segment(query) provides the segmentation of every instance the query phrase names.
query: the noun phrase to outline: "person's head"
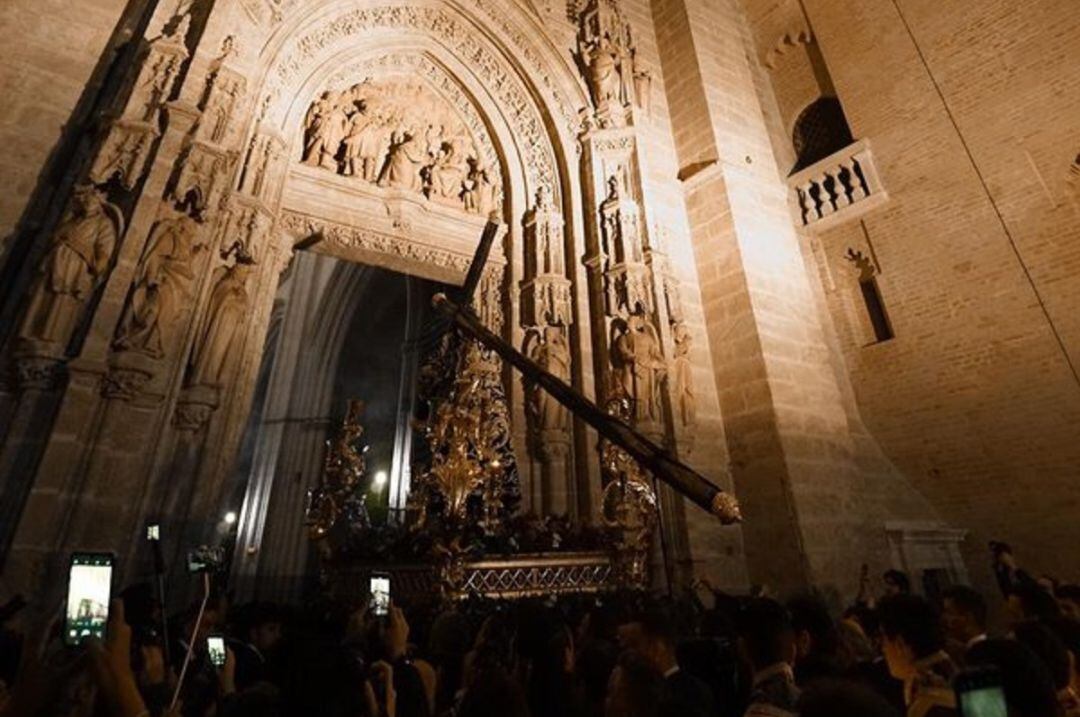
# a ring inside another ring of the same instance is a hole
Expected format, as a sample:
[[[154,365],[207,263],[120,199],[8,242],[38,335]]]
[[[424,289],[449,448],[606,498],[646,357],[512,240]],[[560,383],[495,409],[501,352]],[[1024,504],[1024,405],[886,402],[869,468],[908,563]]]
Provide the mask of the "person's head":
[[[798,704],[798,714],[802,717],[902,717],[891,704],[878,694],[860,683],[844,680],[821,679],[813,682],[801,693]]]
[[[969,650],[966,656],[968,667],[996,667],[1000,674],[1010,717],[1055,717],[1059,714],[1056,693],[1049,670],[1027,646],[1015,640],[992,638],[978,643]]]
[[[839,639],[835,623],[823,601],[813,595],[804,595],[789,600],[787,606],[794,631],[798,658],[802,659],[812,654],[831,657],[835,655],[839,646]]]
[[[660,707],[664,692],[664,680],[661,673],[642,655],[633,651],[625,651],[620,657],[615,668],[611,673],[605,704],[604,717],[656,717],[659,713]]]
[[[911,590],[910,579],[908,575],[902,571],[894,569],[886,570],[882,577],[885,596],[901,594],[909,594]]]
[[[905,680],[915,676],[917,662],[941,650],[944,645],[944,636],[938,611],[927,601],[919,596],[898,594],[882,599],[878,608],[883,652],[891,674],[898,679]]]
[[[1046,625],[1040,622],[1032,621],[1025,621],[1015,626],[1013,632],[1015,639],[1028,647],[1043,663],[1048,669],[1056,689],[1060,690],[1067,688],[1070,684],[1071,672],[1071,664],[1069,654],[1061,639]]]
[[[662,674],[677,664],[675,646],[675,631],[672,619],[665,611],[653,608],[639,613],[619,627],[618,634],[620,646],[625,650],[636,652],[644,657]]]
[[[961,643],[965,643],[986,632],[987,612],[986,602],[979,592],[969,586],[957,585],[949,588],[943,593],[942,608],[942,621],[948,637]]]
[[[1080,585],[1072,584],[1063,584],[1058,587],[1056,597],[1061,614],[1069,618],[1076,620],[1080,619]]]
[[[246,620],[246,638],[248,642],[262,653],[266,653],[274,649],[280,641],[282,636],[282,620],[279,610],[273,605],[266,603],[259,603],[252,606]]]
[[[1048,619],[1058,616],[1060,612],[1057,602],[1051,594],[1034,584],[1028,583],[1021,583],[1011,588],[1007,601],[1007,609],[1010,626],[1031,619]]]
[[[796,654],[795,643],[795,634],[788,611],[783,605],[771,599],[765,598],[756,598],[749,601],[742,610],[739,617],[738,628],[740,643],[746,657],[755,671],[760,671],[778,663],[794,664]]]

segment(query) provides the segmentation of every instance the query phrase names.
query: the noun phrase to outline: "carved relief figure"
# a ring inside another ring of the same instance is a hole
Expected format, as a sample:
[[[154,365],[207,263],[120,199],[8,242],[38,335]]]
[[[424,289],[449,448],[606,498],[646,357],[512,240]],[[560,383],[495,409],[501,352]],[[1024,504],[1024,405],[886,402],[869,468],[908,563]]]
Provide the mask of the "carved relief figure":
[[[662,409],[660,385],[666,372],[666,368],[660,348],[660,341],[655,329],[642,314],[632,314],[625,322],[619,321],[613,327],[616,336],[612,342],[612,359],[615,391],[629,398],[634,402],[634,423],[659,423],[662,419]]]
[[[494,204],[494,193],[495,189],[488,171],[481,159],[474,157],[468,158],[469,171],[464,186],[463,197],[466,210],[475,213],[485,214],[491,211]]]
[[[66,344],[69,340],[82,311],[106,273],[118,239],[123,230],[123,218],[119,209],[105,199],[105,194],[88,184],[75,189],[71,203],[53,236],[51,245],[40,266],[38,275],[30,292],[31,300],[18,331],[19,338]]]
[[[457,198],[463,191],[463,182],[467,175],[468,169],[466,161],[461,155],[461,150],[458,140],[443,143],[433,164],[426,170],[425,193],[429,197],[434,196],[445,198]]]
[[[347,134],[344,139],[344,148],[343,157],[344,161],[343,172],[346,176],[359,176],[363,179],[364,173],[363,161],[361,159],[361,149],[369,126],[375,119],[367,116],[363,112],[357,111],[350,120]]]
[[[419,176],[419,168],[425,158],[418,148],[413,130],[402,130],[394,133],[391,139],[389,153],[378,179],[379,186],[387,186],[408,189],[413,189],[418,186]]]
[[[199,225],[189,216],[181,214],[176,217],[160,220],[154,228],[125,313],[117,333],[113,346],[119,351],[135,351],[157,359],[164,355],[164,336],[171,330],[188,301],[190,285],[195,276],[192,261],[203,245],[195,243]]]
[[[234,349],[247,324],[246,315],[248,300],[247,282],[254,260],[242,251],[237,251],[236,263],[219,271],[207,307],[204,324],[195,339],[190,365],[189,385],[221,386]]]
[[[336,171],[338,167],[336,157],[347,130],[348,117],[341,105],[339,96],[327,91],[310,109],[305,124],[306,138],[303,162],[312,166],[319,166]]]
[[[570,382],[571,355],[564,328],[560,326],[546,326],[541,333],[537,327],[530,330],[531,337],[525,340],[532,343],[527,353],[540,367],[565,382]],[[540,387],[532,387],[531,409],[539,431],[569,429],[569,417],[567,409]]]
[[[674,356],[673,360],[674,388],[675,399],[677,403],[677,419],[684,428],[692,428],[696,423],[696,399],[694,391],[690,354],[692,339],[689,329],[684,322],[679,322],[673,325]]]

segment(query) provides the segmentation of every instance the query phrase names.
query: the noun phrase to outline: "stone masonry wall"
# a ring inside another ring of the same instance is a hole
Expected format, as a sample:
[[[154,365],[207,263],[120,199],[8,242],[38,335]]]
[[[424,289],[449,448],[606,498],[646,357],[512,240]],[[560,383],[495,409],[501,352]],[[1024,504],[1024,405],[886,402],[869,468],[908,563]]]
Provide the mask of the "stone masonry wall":
[[[1075,543],[1080,486],[1075,480],[1080,462],[1080,271],[1080,208],[1069,171],[1080,147],[1080,19],[1069,1],[942,3],[882,0],[856,4],[806,0],[805,11],[856,139],[869,139],[890,202],[856,222],[827,230],[817,240],[817,274],[836,327],[862,416],[889,458],[918,486],[951,525],[971,531],[967,544],[970,567],[984,566],[987,538],[1012,541],[1031,568],[1076,576],[1080,555],[1059,547]],[[873,251],[881,270],[877,279],[896,338],[873,345],[853,266],[843,256],[849,247]],[[767,11],[773,4],[747,1],[751,16],[762,18],[754,27],[759,56],[775,45],[776,24]],[[780,88],[794,80],[780,75],[772,80]]]
[[[74,4],[66,0],[5,0],[0,6],[0,34],[4,39],[4,51],[0,55],[0,144],[6,149],[0,156],[0,173],[4,177],[5,190],[0,196],[0,257],[7,251],[6,243],[52,154],[102,56],[128,0],[81,0]]]

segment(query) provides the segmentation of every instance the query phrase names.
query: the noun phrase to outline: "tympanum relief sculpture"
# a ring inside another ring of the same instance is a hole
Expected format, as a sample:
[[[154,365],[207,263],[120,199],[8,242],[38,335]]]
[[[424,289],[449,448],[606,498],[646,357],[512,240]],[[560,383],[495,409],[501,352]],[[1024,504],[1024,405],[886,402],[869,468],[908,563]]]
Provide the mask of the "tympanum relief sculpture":
[[[105,277],[124,224],[123,216],[119,208],[108,202],[103,192],[90,185],[82,185],[76,189],[64,216],[54,234],[30,292],[30,303],[19,327],[20,349],[37,352],[43,349],[51,356],[61,356],[90,299]]]
[[[370,184],[421,193],[427,199],[475,213],[487,214],[498,204],[497,182],[465,124],[437,93],[422,83],[390,78],[369,79],[341,90],[326,90],[312,104],[305,118],[302,159],[305,165],[317,167]]]

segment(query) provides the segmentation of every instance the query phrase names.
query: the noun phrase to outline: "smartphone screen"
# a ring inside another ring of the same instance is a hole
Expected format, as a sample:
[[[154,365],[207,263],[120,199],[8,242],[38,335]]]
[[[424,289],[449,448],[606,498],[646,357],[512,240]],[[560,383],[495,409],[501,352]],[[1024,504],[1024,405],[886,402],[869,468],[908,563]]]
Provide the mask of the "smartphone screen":
[[[212,636],[207,637],[207,649],[210,662],[216,667],[223,667],[226,661],[226,648],[223,636]]]
[[[77,645],[90,637],[104,638],[109,612],[113,559],[112,554],[96,553],[77,553],[72,556],[69,575],[69,584],[66,604],[64,638],[66,645]]]
[[[372,614],[376,616],[385,616],[388,614],[390,601],[390,576],[385,574],[376,574],[371,576],[369,586],[369,590],[371,597],[371,606]]]
[[[960,713],[962,717],[1008,717],[1008,711],[1003,691],[1001,686],[984,686],[960,692],[959,697]]]
[[[995,668],[976,668],[959,673],[953,681],[961,717],[1008,717],[1008,712],[1000,674]]]

